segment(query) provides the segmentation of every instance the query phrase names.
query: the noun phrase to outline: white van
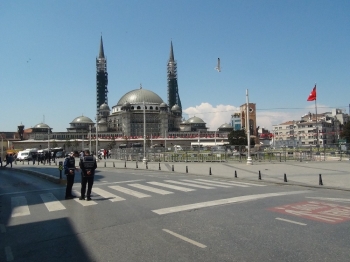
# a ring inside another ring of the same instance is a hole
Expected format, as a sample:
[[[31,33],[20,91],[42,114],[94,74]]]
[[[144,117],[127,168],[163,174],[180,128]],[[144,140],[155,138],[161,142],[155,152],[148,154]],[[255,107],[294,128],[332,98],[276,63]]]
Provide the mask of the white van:
[[[16,160],[22,161],[31,160],[33,159],[33,155],[36,155],[37,153],[37,149],[27,149],[23,151],[20,151],[18,152]]]
[[[28,159],[29,155],[29,151],[25,150],[26,151],[19,151],[17,154],[17,156],[16,160],[23,161]]]
[[[174,145],[174,150],[175,152],[180,151],[182,151],[183,150],[181,146],[179,145]]]

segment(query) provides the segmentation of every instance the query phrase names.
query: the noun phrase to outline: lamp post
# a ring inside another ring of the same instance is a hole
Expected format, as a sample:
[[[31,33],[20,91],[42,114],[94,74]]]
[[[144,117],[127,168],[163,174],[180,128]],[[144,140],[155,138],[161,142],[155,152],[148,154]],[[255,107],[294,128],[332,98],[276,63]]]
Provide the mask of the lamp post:
[[[49,158],[51,156],[50,153],[50,127],[48,127],[48,148]]]
[[[98,154],[98,112],[96,115],[96,149],[95,153],[96,157],[96,160],[99,161]]]
[[[91,153],[92,148],[91,147],[91,123],[89,126],[89,150]]]
[[[143,118],[144,122],[143,120],[144,124],[143,122],[144,128],[144,154],[143,163],[147,163],[146,152],[146,120],[145,107],[145,103],[143,100],[143,116],[144,120]]]
[[[252,161],[250,153],[250,134],[249,117],[249,102],[248,89],[246,89],[246,118],[247,136],[247,142],[248,146],[247,151],[247,165],[252,165]]]

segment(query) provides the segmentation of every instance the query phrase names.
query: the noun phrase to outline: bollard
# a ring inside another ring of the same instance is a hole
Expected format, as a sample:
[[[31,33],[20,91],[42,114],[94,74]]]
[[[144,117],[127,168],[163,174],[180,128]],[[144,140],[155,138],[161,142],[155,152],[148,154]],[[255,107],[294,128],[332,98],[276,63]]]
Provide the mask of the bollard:
[[[136,160],[136,168],[138,168],[138,162]]]
[[[38,159],[37,163],[39,166],[39,162],[40,162]]]
[[[237,171],[235,169],[235,178],[237,178]]]
[[[172,165],[172,171],[174,171],[174,165]]]
[[[126,160],[125,163],[124,167],[126,168]]]
[[[159,162],[159,170],[161,170],[161,167]]]
[[[259,175],[258,179],[261,180],[261,173],[259,169]]]
[[[211,168],[210,166],[209,171],[209,175],[212,175]]]
[[[186,173],[188,173],[188,166],[186,166]]]
[[[287,179],[287,177],[285,173],[284,174],[284,182],[288,182]]]
[[[148,169],[148,162],[146,162],[146,169]]]
[[[29,159],[28,161],[28,166],[29,164]]]
[[[115,163],[113,161],[113,167],[115,167]]]
[[[106,162],[104,162],[104,167],[106,167]]]
[[[22,161],[22,165],[24,165],[24,161]]]
[[[322,178],[321,174],[319,174],[319,185],[323,185]]]

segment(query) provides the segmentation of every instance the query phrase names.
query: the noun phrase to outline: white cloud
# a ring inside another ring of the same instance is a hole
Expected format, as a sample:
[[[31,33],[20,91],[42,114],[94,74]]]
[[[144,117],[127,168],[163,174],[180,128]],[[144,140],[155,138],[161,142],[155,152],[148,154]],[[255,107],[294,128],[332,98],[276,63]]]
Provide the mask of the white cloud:
[[[199,105],[194,107],[190,107],[183,110],[183,115],[187,115],[187,119],[191,117],[196,116],[202,119],[206,124],[210,131],[217,130],[222,124],[227,123],[231,123],[231,115],[236,112],[239,112],[239,107],[231,105],[218,105],[214,106],[208,103],[202,103]],[[271,131],[273,125],[275,125],[294,120],[300,120],[302,116],[308,113],[308,112],[315,113],[315,108],[314,104],[302,109],[290,109],[262,110],[257,109],[257,126],[263,127]],[[330,107],[322,105],[318,105],[318,113],[322,113],[331,111]]]

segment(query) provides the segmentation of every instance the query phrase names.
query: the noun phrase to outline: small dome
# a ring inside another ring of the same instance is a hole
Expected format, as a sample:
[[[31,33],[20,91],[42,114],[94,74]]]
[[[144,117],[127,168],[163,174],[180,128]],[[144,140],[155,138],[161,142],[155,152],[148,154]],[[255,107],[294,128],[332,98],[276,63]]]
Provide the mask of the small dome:
[[[171,108],[171,111],[177,112],[181,112],[181,108],[176,104]]]
[[[187,122],[190,123],[205,123],[202,119],[195,116],[193,117],[188,119]]]
[[[223,124],[218,128],[233,128],[230,124],[226,123],[224,124]]]
[[[99,124],[106,124],[107,123],[105,119],[101,119],[98,123]]]
[[[99,109],[102,110],[108,111],[106,110],[110,111],[110,110],[109,106],[105,103],[103,103],[100,107]]]
[[[163,102],[163,103],[160,104],[160,108],[166,108],[167,106],[167,104]]]
[[[36,125],[35,124],[34,128],[50,128],[47,124],[43,123],[40,123]]]
[[[131,104],[136,104],[145,102],[147,104],[159,104],[163,103],[163,100],[155,93],[149,90],[143,89],[137,89],[131,91],[127,93],[118,101],[117,106],[123,106],[125,102],[129,102]]]
[[[86,124],[94,124],[94,122],[89,118],[85,116],[80,116],[76,118],[69,124],[81,123]]]

